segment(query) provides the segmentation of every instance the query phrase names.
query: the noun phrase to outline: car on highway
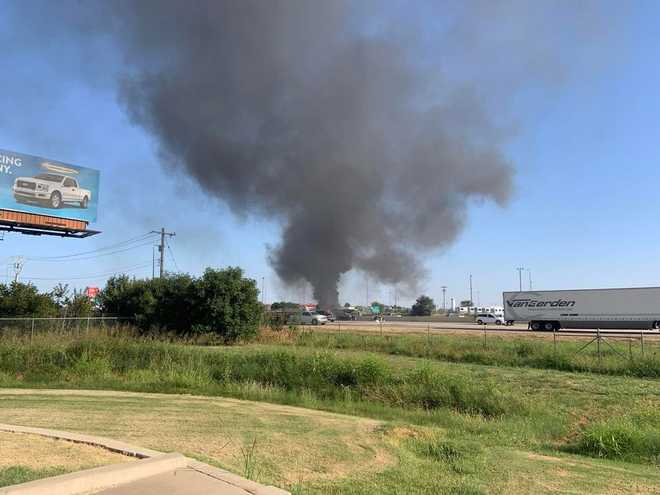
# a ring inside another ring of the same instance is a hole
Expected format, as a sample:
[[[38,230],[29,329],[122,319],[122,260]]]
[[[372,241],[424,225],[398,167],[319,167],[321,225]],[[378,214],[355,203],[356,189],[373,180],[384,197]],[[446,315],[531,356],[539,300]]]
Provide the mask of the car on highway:
[[[328,318],[325,315],[315,312],[305,310],[293,315],[289,319],[289,324],[316,325],[324,325],[328,322]]]
[[[334,322],[336,319],[334,314],[330,311],[320,310],[321,311],[317,311],[317,313],[326,317],[329,322]]]
[[[477,324],[481,325],[492,324],[500,325],[505,323],[504,317],[502,315],[498,315],[491,313],[483,313],[477,314],[477,318],[476,320]]]

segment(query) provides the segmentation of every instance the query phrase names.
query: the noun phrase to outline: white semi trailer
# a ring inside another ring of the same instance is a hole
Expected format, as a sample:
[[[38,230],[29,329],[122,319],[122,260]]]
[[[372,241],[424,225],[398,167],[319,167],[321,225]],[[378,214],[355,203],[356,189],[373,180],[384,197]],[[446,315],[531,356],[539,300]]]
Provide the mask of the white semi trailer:
[[[660,329],[660,287],[643,288],[595,289],[503,292],[504,320],[509,324],[518,321],[528,322],[533,330],[554,330],[562,328],[638,329]]]

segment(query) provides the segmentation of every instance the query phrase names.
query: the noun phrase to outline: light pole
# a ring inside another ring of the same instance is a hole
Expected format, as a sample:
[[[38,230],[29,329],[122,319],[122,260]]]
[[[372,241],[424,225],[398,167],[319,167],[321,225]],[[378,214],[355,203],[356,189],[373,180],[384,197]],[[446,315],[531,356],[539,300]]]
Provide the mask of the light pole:
[[[442,286],[443,301],[442,305],[443,309],[443,312],[446,311],[445,299],[447,286]]]
[[[522,272],[526,269],[523,267],[517,267],[516,270],[518,271],[519,279],[519,291],[522,292]]]
[[[532,291],[533,289],[532,282],[531,269],[528,269],[529,285],[529,290]]]
[[[472,278],[472,274],[469,274],[469,281],[470,299],[470,310],[473,305],[474,305],[473,300]]]

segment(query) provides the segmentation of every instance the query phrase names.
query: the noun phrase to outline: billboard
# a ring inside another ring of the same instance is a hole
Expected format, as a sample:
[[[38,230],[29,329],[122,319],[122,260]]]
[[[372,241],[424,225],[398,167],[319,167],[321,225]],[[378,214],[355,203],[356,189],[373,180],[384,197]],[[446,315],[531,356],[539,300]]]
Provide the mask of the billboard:
[[[45,215],[85,221],[90,223],[96,221],[97,213],[99,182],[99,171],[92,169],[71,165],[57,161],[0,149],[0,209]]]

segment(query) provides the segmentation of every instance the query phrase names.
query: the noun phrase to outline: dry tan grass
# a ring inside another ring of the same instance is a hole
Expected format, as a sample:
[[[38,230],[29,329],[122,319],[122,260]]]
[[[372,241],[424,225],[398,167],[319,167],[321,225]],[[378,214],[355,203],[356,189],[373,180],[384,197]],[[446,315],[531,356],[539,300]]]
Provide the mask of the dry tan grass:
[[[17,433],[0,432],[0,469],[16,466],[22,466],[34,469],[40,469],[60,467],[68,471],[75,471],[99,466],[131,461],[133,458],[114,453],[101,448],[48,438],[36,435]]]
[[[103,436],[162,451],[176,451],[213,462],[240,474],[244,472],[246,451],[256,438],[255,456],[259,466],[257,472],[284,485],[305,481],[338,478],[362,472],[380,471],[396,461],[383,438],[378,421],[287,406],[223,398],[159,394],[144,394],[124,392],[43,390],[15,390],[5,389],[0,391],[0,422],[65,430]]]
[[[624,466],[616,466],[607,462],[599,462],[592,459],[573,456],[562,458],[534,453],[518,451],[511,454],[503,454],[502,461],[516,467],[508,473],[508,478],[502,486],[502,493],[546,493],[579,494],[594,493],[612,495],[637,494],[641,495],[660,494],[660,488],[650,480],[634,474]]]

